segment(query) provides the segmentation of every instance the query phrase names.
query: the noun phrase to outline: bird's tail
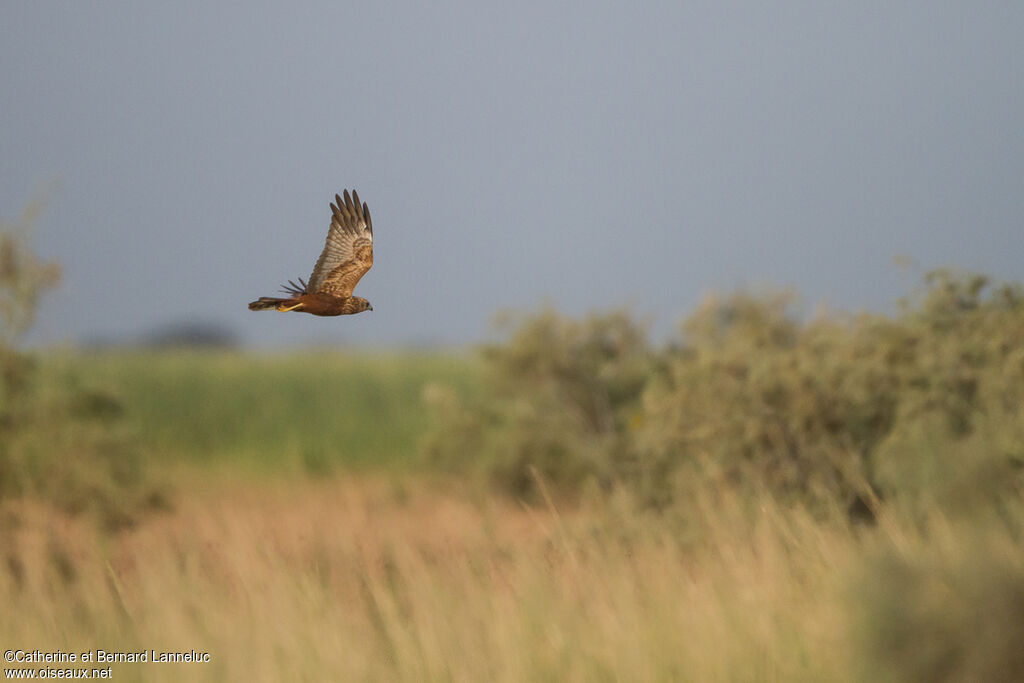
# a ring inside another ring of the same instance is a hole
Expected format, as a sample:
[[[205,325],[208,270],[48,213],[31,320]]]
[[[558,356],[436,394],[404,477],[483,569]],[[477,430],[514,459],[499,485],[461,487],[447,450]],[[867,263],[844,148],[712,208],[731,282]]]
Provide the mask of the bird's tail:
[[[277,310],[279,306],[284,306],[293,300],[291,299],[278,298],[268,297],[260,297],[259,299],[248,304],[249,310],[257,311],[264,310]]]

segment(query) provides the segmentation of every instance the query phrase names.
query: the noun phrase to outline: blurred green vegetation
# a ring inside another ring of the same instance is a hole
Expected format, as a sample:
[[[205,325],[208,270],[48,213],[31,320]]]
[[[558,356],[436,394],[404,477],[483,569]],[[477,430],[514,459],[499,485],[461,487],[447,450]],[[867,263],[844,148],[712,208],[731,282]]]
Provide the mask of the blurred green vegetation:
[[[153,460],[167,463],[220,464],[248,468],[254,472],[296,470],[322,475],[340,465],[348,468],[409,466],[418,435],[426,428],[429,417],[419,399],[424,386],[438,380],[472,396],[475,364],[455,356],[412,352],[374,353],[363,351],[302,351],[266,354],[192,350],[150,351],[122,351],[56,354],[45,359],[40,371],[51,380],[81,385],[120,397],[126,420],[133,424]]]
[[[30,206],[16,224],[0,228],[0,499],[35,497],[68,512],[94,511],[105,525],[116,529],[133,523],[139,510],[163,502],[160,493],[145,481],[145,458],[129,424],[122,419],[122,406],[116,396],[64,382],[52,382],[40,373],[38,356],[19,350],[18,342],[34,321],[39,298],[60,280],[59,266],[39,260],[29,246],[30,230],[38,205]]]
[[[850,646],[856,680],[925,683],[968,681],[1024,681],[1024,553],[1019,534],[1007,531],[1015,525],[990,521],[965,525],[950,522],[935,512],[925,534],[903,538],[897,543],[870,544],[847,586],[844,603],[849,610]],[[1022,510],[1018,504],[1013,509],[1019,521]]]
[[[559,487],[562,493],[591,481],[607,485],[630,469],[635,458],[630,424],[639,409],[642,392],[653,374],[655,358],[643,330],[624,313],[592,316],[580,321],[568,319],[549,309],[527,318],[507,317],[501,324],[510,331],[508,341],[482,348],[479,400],[466,401],[455,391],[435,387],[424,396],[435,418],[421,445],[427,461],[443,469],[482,474],[501,489],[516,495],[527,495],[535,490],[539,477]]]
[[[691,498],[697,490],[722,479],[751,492],[765,489],[781,501],[871,519],[884,499],[913,514],[937,505],[967,511],[1019,494],[1024,456],[1024,290],[1018,285],[991,285],[984,276],[937,270],[927,276],[923,290],[902,302],[896,316],[821,314],[802,320],[790,294],[738,294],[708,300],[682,324],[681,333],[664,348],[653,348],[641,326],[624,313],[597,314],[577,322],[549,310],[518,321],[504,342],[483,348],[480,394],[470,402],[438,387],[428,396],[435,418],[422,446],[428,460],[448,469],[476,471],[513,495],[536,495],[539,475],[566,496],[625,485],[656,507]]]

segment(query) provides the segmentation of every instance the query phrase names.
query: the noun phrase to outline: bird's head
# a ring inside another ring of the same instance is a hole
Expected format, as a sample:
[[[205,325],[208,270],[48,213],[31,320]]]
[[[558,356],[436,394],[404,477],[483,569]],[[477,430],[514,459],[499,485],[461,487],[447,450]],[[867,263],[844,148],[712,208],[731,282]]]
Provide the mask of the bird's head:
[[[352,297],[352,302],[355,313],[362,312],[368,310],[372,312],[373,308],[369,301],[361,297]]]

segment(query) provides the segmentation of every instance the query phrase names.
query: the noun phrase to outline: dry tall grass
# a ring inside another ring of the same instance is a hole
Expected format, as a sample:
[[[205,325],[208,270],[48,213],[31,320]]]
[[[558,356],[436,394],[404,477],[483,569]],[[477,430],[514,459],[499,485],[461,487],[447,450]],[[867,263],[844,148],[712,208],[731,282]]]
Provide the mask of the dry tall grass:
[[[630,501],[616,498],[600,508],[533,508],[446,491],[443,486],[365,478],[269,484],[196,483],[174,510],[113,537],[90,526],[87,518],[58,516],[48,507],[8,502],[4,568],[0,573],[0,644],[27,650],[194,650],[211,652],[211,664],[113,664],[113,675],[120,680],[413,680],[417,681],[772,680],[850,680],[872,671],[857,660],[866,650],[850,646],[881,632],[850,591],[875,584],[874,567],[886,557],[884,572],[928,545],[923,535],[884,521],[875,529],[832,528],[798,511],[782,511],[766,498],[755,512],[720,490],[714,501],[694,501],[694,510],[703,510],[699,531],[684,542],[672,522],[640,512]],[[967,547],[947,528],[941,548],[951,556]],[[1022,552],[1005,543],[999,548],[1020,564]],[[900,595],[884,597],[898,615]]]
[[[684,547],[668,527],[637,516],[629,503],[598,510],[559,511],[477,500],[419,485],[362,480],[245,487],[244,491],[212,486],[198,487],[172,512],[112,538],[93,530],[84,518],[57,517],[49,508],[9,504],[6,513],[21,520],[5,541],[6,568],[0,574],[0,643],[25,650],[209,650],[211,664],[113,664],[115,678],[222,680],[821,680],[843,678],[844,662],[835,656],[843,636],[840,602],[844,572],[857,548],[850,533],[824,529],[805,516],[766,508],[750,524],[716,511],[717,524],[730,524],[729,534],[712,528],[703,540]]]

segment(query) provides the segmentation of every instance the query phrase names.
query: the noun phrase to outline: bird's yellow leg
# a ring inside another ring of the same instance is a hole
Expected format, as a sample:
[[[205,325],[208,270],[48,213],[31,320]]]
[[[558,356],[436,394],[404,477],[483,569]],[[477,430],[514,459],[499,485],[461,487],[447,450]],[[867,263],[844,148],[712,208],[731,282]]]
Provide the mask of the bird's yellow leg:
[[[286,307],[283,305],[279,305],[277,309],[278,312],[288,312],[296,309],[303,305],[300,302],[293,305]]]

